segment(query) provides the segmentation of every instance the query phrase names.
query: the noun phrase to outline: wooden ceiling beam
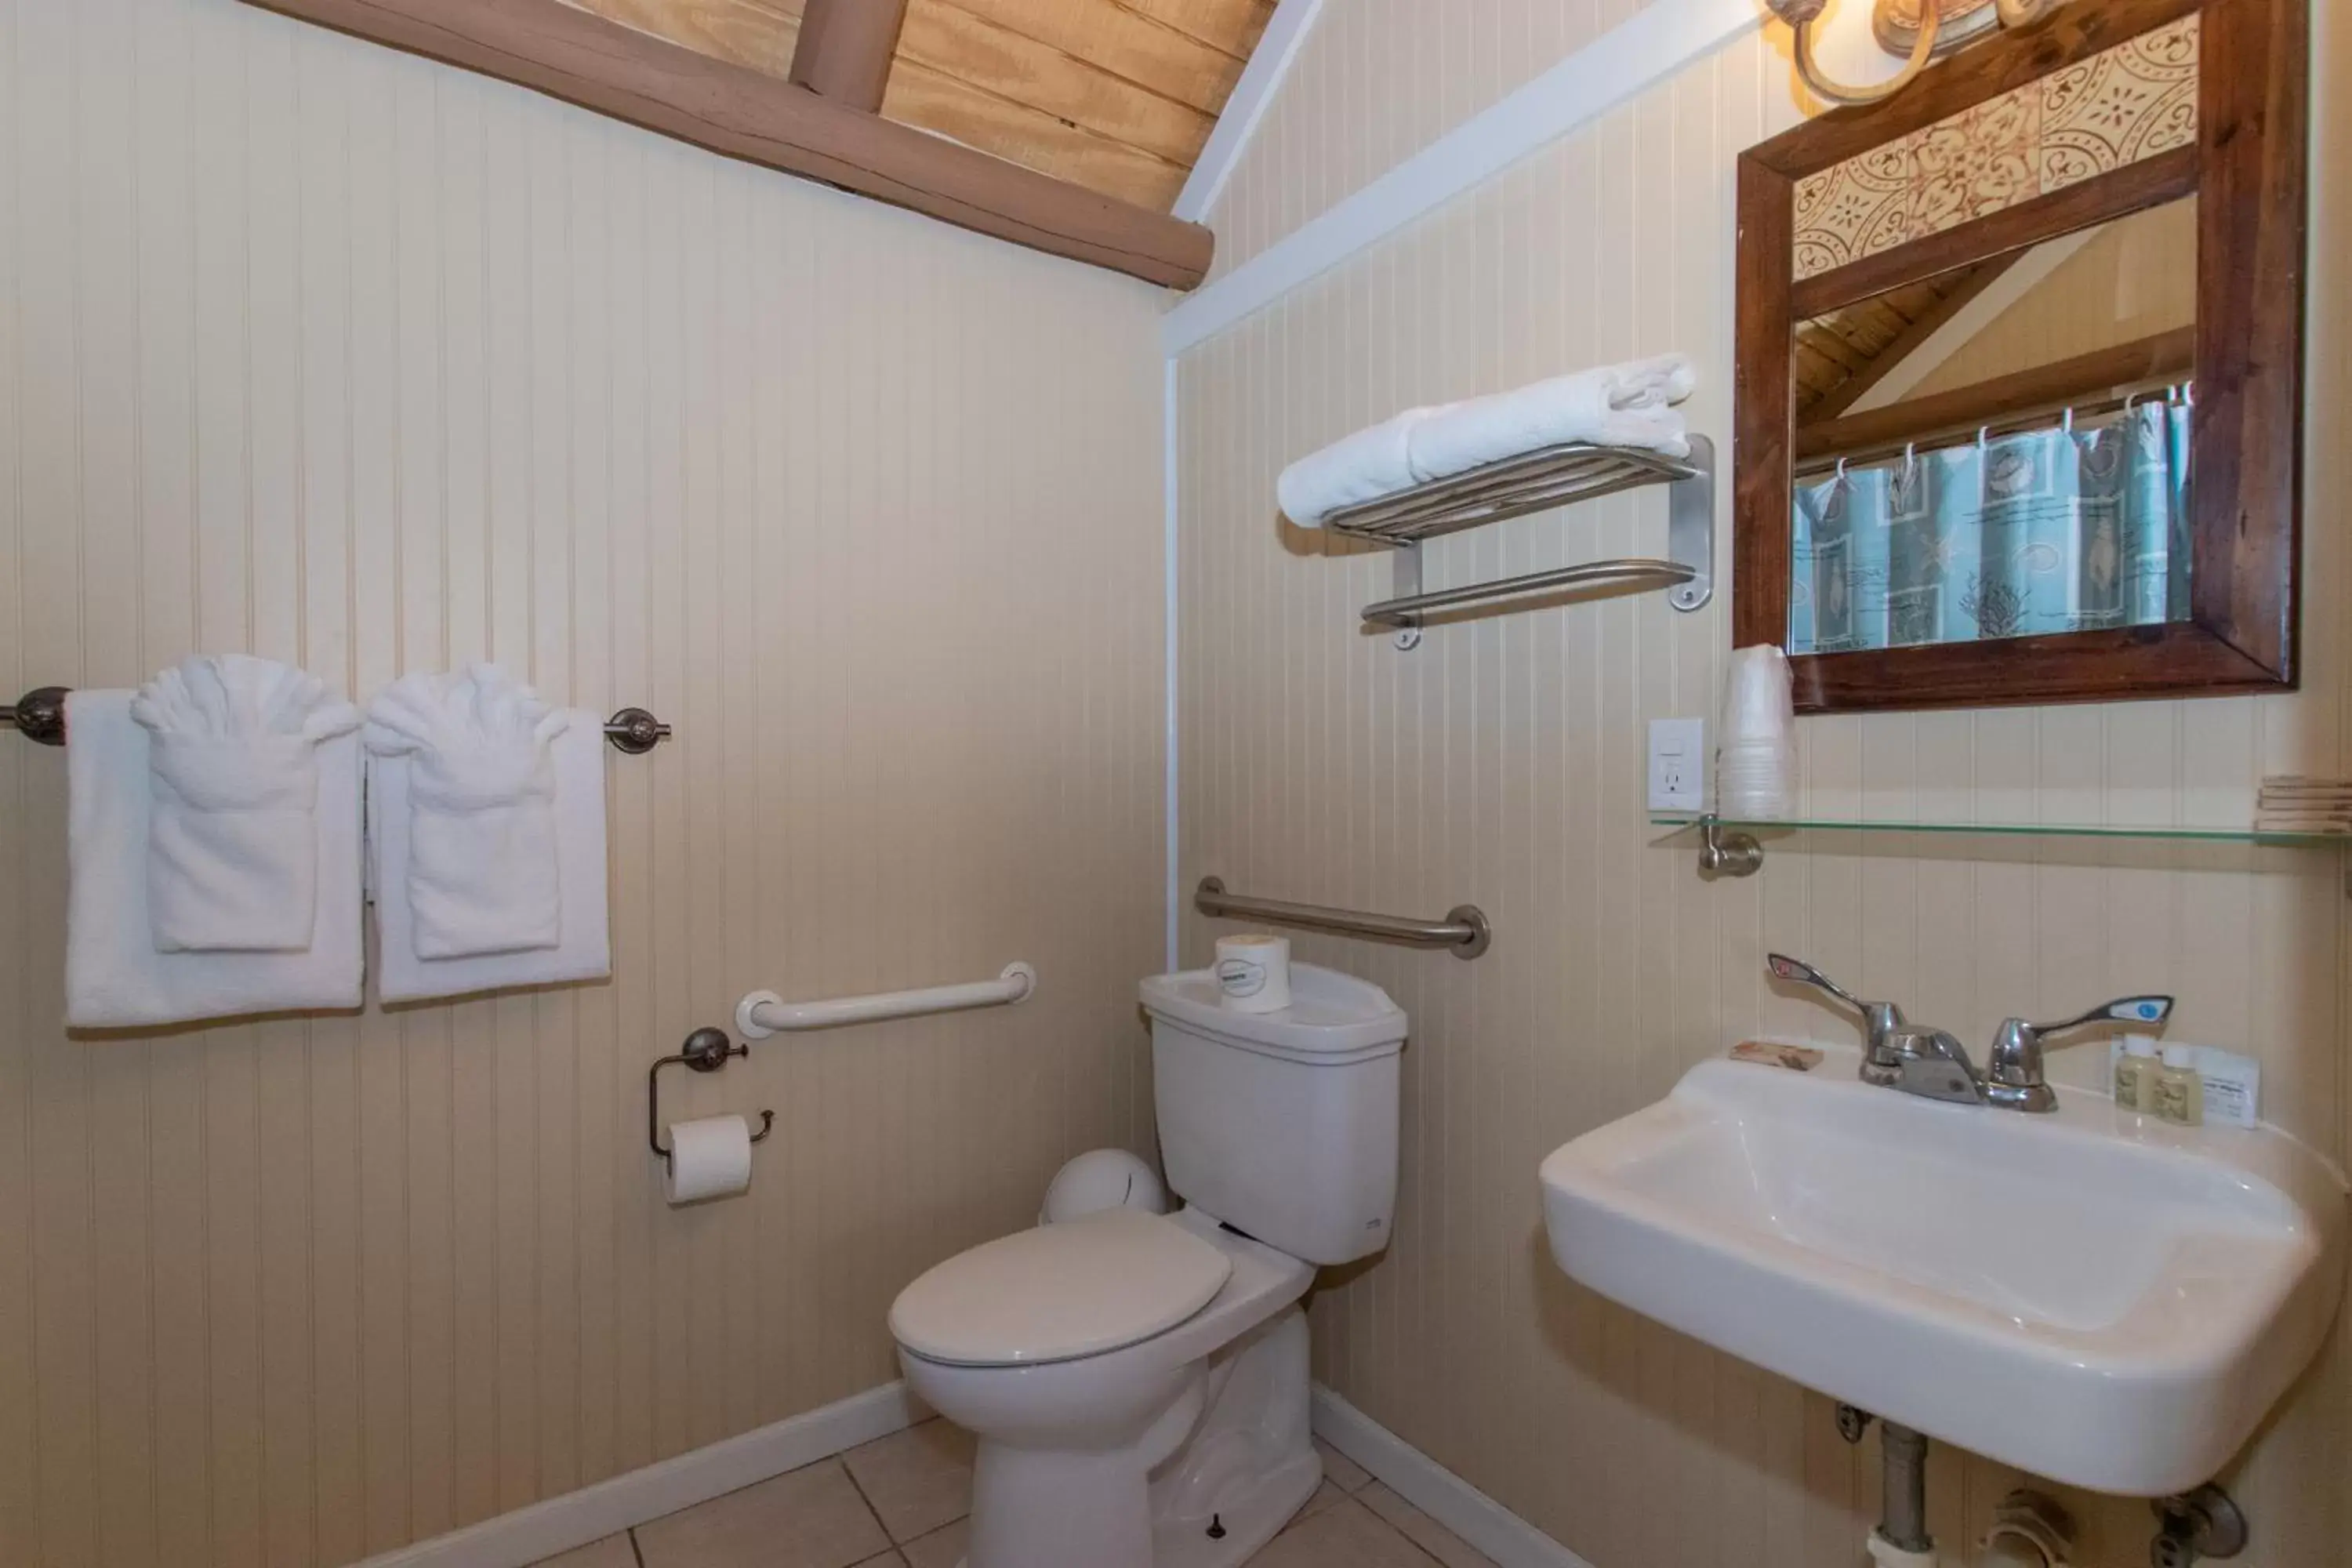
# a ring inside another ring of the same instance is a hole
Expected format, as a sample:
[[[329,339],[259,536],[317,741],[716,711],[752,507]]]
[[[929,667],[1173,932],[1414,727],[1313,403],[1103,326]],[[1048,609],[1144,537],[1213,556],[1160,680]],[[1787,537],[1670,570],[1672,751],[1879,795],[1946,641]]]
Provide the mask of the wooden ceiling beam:
[[[908,0],[804,0],[789,79],[829,100],[870,113],[880,110],[906,13]]]
[[[715,152],[829,184],[988,235],[1176,288],[1197,287],[1207,271],[1215,243],[1209,230],[1083,188],[825,98],[808,89],[708,57],[556,0],[245,0],[251,5],[525,87]]]

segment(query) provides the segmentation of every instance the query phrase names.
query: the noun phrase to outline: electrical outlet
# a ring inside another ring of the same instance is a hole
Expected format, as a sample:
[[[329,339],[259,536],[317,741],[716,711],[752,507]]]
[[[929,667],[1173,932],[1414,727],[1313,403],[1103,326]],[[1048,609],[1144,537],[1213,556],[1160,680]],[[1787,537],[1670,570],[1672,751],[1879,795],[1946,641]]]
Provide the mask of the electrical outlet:
[[[1648,773],[1648,806],[1651,811],[1696,814],[1705,811],[1705,719],[1653,719],[1649,724]]]

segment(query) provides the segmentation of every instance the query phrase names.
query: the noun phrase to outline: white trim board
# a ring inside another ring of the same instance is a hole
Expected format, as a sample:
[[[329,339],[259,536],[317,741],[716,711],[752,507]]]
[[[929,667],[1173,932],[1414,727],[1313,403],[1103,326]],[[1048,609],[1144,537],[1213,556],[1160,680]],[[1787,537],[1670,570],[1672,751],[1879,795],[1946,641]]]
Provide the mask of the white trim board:
[[[1179,531],[1181,513],[1179,406],[1180,365],[1172,356],[1163,362],[1163,439],[1164,741],[1165,971],[1172,973],[1179,969],[1181,904],[1180,893],[1180,722]]]
[[[1190,294],[1162,318],[1162,353],[1177,356],[1565,134],[1577,130],[1760,26],[1764,12],[1753,0],[1654,0],[1652,5],[1446,134],[1224,277]]]
[[[418,1543],[368,1558],[356,1568],[522,1568],[683,1509],[822,1460],[913,1425],[929,1415],[898,1382]]]
[[[1318,18],[1325,0],[1280,0],[1172,206],[1172,216],[1199,223],[1215,203],[1285,80],[1307,37]]]
[[[1589,1568],[1592,1565],[1385,1428],[1327,1387],[1318,1384],[1311,1391],[1311,1426],[1316,1435],[1412,1505],[1491,1559],[1497,1568]]]

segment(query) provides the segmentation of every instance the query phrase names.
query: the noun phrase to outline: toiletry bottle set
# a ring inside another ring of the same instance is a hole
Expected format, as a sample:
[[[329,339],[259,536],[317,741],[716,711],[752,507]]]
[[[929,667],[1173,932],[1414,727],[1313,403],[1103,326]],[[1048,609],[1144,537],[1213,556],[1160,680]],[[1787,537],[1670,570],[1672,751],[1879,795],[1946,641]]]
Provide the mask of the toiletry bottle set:
[[[2200,1126],[2204,1119],[2204,1084],[2200,1073],[2197,1047],[2185,1045],[2159,1045],[2151,1036],[2126,1035],[2114,1060],[2114,1098],[2117,1106],[2180,1125]]]

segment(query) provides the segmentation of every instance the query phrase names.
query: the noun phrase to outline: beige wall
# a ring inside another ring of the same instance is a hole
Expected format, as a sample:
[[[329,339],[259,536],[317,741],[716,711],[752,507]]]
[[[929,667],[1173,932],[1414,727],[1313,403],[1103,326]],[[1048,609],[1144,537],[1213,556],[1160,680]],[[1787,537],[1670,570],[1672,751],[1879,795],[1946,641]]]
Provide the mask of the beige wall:
[[[1682,347],[1704,367],[1693,417],[1729,450],[1734,154],[1791,121],[1784,57],[1751,37],[1190,353],[1181,366],[1181,873],[1267,896],[1425,914],[1472,900],[1495,921],[1494,950],[1474,963],[1302,935],[1299,954],[1375,978],[1412,1012],[1401,1211],[1390,1254],[1322,1292],[1314,1309],[1318,1373],[1371,1415],[1602,1568],[1815,1568],[1852,1563],[1875,1504],[1874,1448],[1846,1450],[1825,1402],[1608,1305],[1566,1283],[1545,1252],[1534,1170],[1550,1148],[1662,1095],[1689,1064],[1757,1031],[1851,1041],[1846,1020],[1767,990],[1761,954],[1780,946],[1977,1041],[2007,1012],[2042,1014],[2154,985],[2180,993],[2178,1037],[2247,1046],[2265,1060],[2269,1113],[2334,1156],[2347,1152],[2345,863],[2339,851],[1816,835],[1776,842],[1756,879],[1703,882],[1690,842],[1646,827],[1641,788],[1644,721],[1713,710],[1728,642],[1728,596],[1684,617],[1656,594],[1444,627],[1409,655],[1362,631],[1357,608],[1391,592],[1384,557],[1332,557],[1276,521],[1272,481],[1285,460],[1405,405],[1510,385],[1554,370]],[[2352,770],[2344,624],[2352,607],[2352,554],[2334,515],[2352,459],[2331,436],[2352,392],[2352,310],[2323,258],[2311,297],[2313,399],[2305,692],[2288,699],[1811,720],[1801,726],[1811,805],[1824,812],[2244,822],[2263,772]],[[2352,1369],[2339,1346],[2305,1382],[2231,1480],[2254,1517],[2259,1568],[2329,1568],[2352,1526]],[[1457,536],[1431,549],[1433,586],[1601,555],[1656,553],[1664,512],[1654,492]],[[2322,5],[2315,257],[2338,257],[2352,236],[2352,26]],[[1932,1465],[1932,1525],[1958,1563],[2013,1477],[1947,1450]],[[1346,66],[1295,78],[1282,109],[1294,125],[1345,127],[1384,87]],[[2083,1499],[2093,1568],[2144,1563],[2149,1519],[2141,1503]],[[1206,959],[1211,925],[1187,919],[1185,957]],[[2063,1056],[2067,1081],[2095,1079],[2102,1058]]]
[[[414,1010],[79,1041],[59,1034],[65,754],[0,740],[0,1562],[15,1568],[341,1563],[869,1388],[896,1375],[883,1315],[895,1290],[928,1262],[1025,1222],[1060,1159],[1103,1142],[1149,1142],[1148,1085],[1131,987],[1161,955],[1162,721],[1159,291],[686,149],[536,98],[219,0],[6,0],[0,4],[0,688],[126,685],[188,649],[257,649],[366,695],[402,671],[492,655],[563,700],[654,707],[678,736],[649,759],[611,761],[615,976],[612,984]],[[1015,957],[1036,963],[1043,988],[1024,1007],[767,1043],[716,1080],[674,1083],[678,1111],[777,1108],[750,1199],[672,1213],[643,1141],[645,1066],[756,984],[803,997],[988,976]]]
[[[1212,279],[1238,267],[1643,7],[1653,0],[1327,0],[1293,61],[1283,89],[1267,110],[1206,220],[1219,237]]]

